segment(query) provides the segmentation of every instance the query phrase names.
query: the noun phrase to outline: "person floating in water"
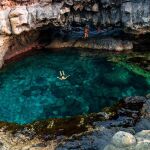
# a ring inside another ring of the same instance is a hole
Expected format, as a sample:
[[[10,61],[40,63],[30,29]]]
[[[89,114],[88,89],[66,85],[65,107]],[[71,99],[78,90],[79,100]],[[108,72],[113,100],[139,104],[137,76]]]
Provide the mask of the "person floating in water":
[[[65,71],[59,71],[60,76],[58,77],[57,78],[61,80],[65,80],[71,75],[66,76],[64,72]]]
[[[84,28],[84,39],[87,39],[89,36],[89,26],[87,24]]]

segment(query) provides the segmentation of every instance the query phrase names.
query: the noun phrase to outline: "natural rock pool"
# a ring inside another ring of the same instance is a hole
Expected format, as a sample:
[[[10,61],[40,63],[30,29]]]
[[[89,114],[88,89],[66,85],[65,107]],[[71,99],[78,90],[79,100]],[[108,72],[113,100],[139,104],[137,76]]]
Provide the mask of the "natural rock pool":
[[[0,121],[14,122],[21,124],[29,123],[37,120],[49,118],[59,118],[66,117],[83,114],[87,114],[93,112],[98,112],[104,107],[112,105],[124,97],[128,96],[141,95],[145,95],[150,92],[150,78],[145,78],[134,73],[116,64],[109,62],[106,57],[99,52],[87,52],[79,50],[73,50],[62,50],[58,52],[46,51],[40,51],[34,55],[29,56],[24,58],[20,61],[17,61],[9,64],[4,68],[0,72]],[[66,80],[60,80],[57,78],[60,70],[64,70],[65,73],[71,76]]]

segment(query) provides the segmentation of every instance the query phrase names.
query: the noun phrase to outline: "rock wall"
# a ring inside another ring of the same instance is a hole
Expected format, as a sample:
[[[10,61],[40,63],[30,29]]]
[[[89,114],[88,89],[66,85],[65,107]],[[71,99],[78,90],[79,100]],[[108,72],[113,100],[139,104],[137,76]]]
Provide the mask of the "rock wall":
[[[36,0],[26,0],[21,3],[23,5],[19,5],[21,0],[10,0],[17,2],[13,7],[9,7],[12,5],[7,5],[10,6],[0,10],[0,20],[1,18],[0,27],[0,34],[5,34],[7,35],[14,34],[18,35],[25,31],[28,31],[36,29],[50,23],[56,26],[65,26],[69,25],[73,23],[84,24],[89,22],[95,25],[103,27],[114,26],[125,28],[129,28],[141,32],[147,32],[150,28],[150,1],[148,0],[108,0],[52,0]],[[28,5],[24,5],[27,3]]]
[[[130,31],[136,33],[144,33],[150,31],[150,1],[148,0],[87,0],[5,0],[1,0],[0,5],[0,49],[1,53],[0,58],[1,65],[3,61],[3,57],[8,50],[14,51],[10,49],[16,40],[16,34],[18,39],[24,35],[30,36],[30,43],[34,44],[39,37],[38,34],[40,29],[44,29],[46,26],[59,27],[65,28],[70,27],[75,24],[82,25],[88,24],[92,24],[101,28],[115,27],[119,27],[126,31]],[[18,48],[15,48],[16,51],[20,49],[19,41],[15,45],[19,44]],[[34,35],[28,33],[32,31],[37,34]],[[36,39],[35,35],[37,35]]]
[[[8,50],[12,52],[15,50],[16,51],[22,49],[29,46],[29,44],[33,44],[36,43],[36,42],[39,37],[39,28],[40,28],[49,24],[51,24],[51,22],[55,22],[58,20],[59,22],[61,12],[60,11],[63,4],[64,3],[56,3],[52,4],[49,0],[48,2],[43,2],[42,4],[38,3],[28,6],[20,6],[18,5],[14,7],[9,7],[3,10],[0,10],[0,52],[1,50],[0,57],[0,65],[1,67],[3,63],[3,59],[5,55]]]
[[[49,3],[41,3],[43,4],[36,3],[36,4],[29,6],[17,6],[13,8],[9,8],[0,11],[0,20],[1,18],[0,27],[0,34],[10,35],[12,34],[16,35],[20,35],[21,33],[31,31],[48,24],[52,22],[52,20],[57,19],[59,20],[61,12],[62,3],[57,3],[53,4]]]
[[[94,0],[96,1],[89,0],[88,2],[83,0],[82,2],[81,0],[77,1],[75,0],[74,3],[68,3],[68,5],[72,5],[71,8],[70,15],[64,18],[70,22],[74,21],[78,23],[87,23],[85,22],[90,21],[95,25],[97,25],[105,27],[112,26],[119,26],[125,28],[129,28],[133,30],[135,30],[139,32],[146,32],[150,26],[150,17],[149,19],[150,13],[150,1],[148,0]],[[72,0],[68,0],[69,2]]]

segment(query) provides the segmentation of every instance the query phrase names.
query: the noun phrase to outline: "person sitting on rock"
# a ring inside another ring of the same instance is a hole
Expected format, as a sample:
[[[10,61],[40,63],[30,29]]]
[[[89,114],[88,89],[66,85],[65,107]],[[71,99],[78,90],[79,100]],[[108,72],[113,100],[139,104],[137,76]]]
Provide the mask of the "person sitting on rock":
[[[66,76],[64,72],[65,71],[59,71],[60,75],[61,76],[57,77],[57,78],[61,80],[65,80],[71,75]]]
[[[84,39],[87,39],[89,36],[89,26],[87,24],[84,28]]]

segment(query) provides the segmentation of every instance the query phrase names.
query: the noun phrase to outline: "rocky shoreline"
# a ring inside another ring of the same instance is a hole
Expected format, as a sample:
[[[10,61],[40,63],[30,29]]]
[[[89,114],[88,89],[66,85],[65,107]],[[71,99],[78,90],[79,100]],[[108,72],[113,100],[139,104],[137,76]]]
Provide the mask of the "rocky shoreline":
[[[115,52],[124,51],[128,51],[133,49],[133,45],[132,42],[119,40],[118,38],[118,40],[113,38],[99,38],[95,37],[97,38],[90,38],[86,40],[82,39],[72,40],[67,41],[69,42],[64,42],[60,40],[57,40],[50,43],[51,44],[45,47],[51,49],[56,48],[75,48],[92,49],[108,51],[117,51]]]
[[[26,149],[34,150],[38,149],[42,150],[46,150],[50,149],[52,150],[56,149],[60,150],[71,149],[81,149],[110,150],[122,148],[124,150],[127,148],[128,150],[137,148],[145,148],[145,149],[149,146],[150,142],[149,131],[150,133],[150,97],[148,94],[146,97],[138,96],[132,97],[128,97],[117,104],[113,107],[105,108],[102,112],[90,114],[85,116],[78,116],[66,119],[49,119],[32,123],[30,124],[22,125],[0,122],[0,135],[1,149],[10,150],[28,150]]]

